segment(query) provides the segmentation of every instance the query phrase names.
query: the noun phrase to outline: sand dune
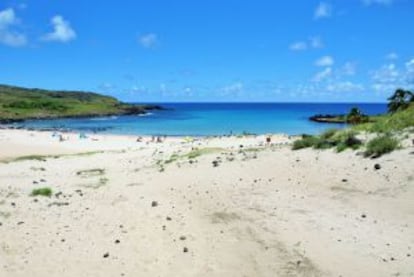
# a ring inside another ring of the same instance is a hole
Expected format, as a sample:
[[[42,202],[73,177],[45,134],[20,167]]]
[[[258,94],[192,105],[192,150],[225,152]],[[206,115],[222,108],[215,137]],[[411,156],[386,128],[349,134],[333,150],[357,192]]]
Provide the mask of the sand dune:
[[[414,194],[413,147],[408,147],[374,160],[364,158],[351,151],[340,152],[310,150],[292,151],[287,144],[291,140],[286,136],[273,136],[273,146],[265,146],[265,137],[229,138],[214,138],[189,141],[182,138],[168,138],[164,143],[152,143],[148,137],[136,143],[136,137],[96,136],[82,141],[73,133],[68,141],[60,142],[48,132],[33,132],[18,130],[0,130],[0,213],[0,276],[414,276]],[[49,186],[54,192],[52,197],[30,196],[32,189]],[[58,156],[14,161],[16,156],[53,155]],[[381,169],[375,169],[374,164],[379,164]]]

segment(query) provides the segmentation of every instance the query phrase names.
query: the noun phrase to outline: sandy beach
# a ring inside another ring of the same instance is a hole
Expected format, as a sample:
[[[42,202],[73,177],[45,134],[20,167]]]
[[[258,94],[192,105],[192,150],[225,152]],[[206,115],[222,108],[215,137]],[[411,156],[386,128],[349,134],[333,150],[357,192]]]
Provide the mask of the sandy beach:
[[[79,134],[63,134],[66,140],[62,142],[50,132],[2,129],[0,135],[0,276],[10,277],[19,276],[171,276],[414,276],[414,148],[409,142],[401,149],[377,159],[368,159],[350,150],[340,153],[310,149],[291,151],[292,138],[284,135],[273,135],[271,145],[267,145],[265,136],[206,138],[168,138],[161,143],[151,142],[148,136],[137,142],[137,137],[98,135],[79,140]],[[50,187],[53,191],[52,197],[29,196],[34,188]]]

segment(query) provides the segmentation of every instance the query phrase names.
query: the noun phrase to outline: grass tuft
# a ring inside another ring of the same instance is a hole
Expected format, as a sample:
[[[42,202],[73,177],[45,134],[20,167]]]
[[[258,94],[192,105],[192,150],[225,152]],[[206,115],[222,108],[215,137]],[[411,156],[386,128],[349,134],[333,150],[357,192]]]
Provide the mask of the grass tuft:
[[[42,187],[44,188],[33,189],[31,193],[31,196],[41,196],[50,197],[52,194],[52,189],[48,187]]]
[[[377,137],[368,142],[365,154],[366,157],[379,157],[384,154],[389,153],[393,151],[399,147],[399,142],[394,138],[389,135],[383,135],[378,137]]]

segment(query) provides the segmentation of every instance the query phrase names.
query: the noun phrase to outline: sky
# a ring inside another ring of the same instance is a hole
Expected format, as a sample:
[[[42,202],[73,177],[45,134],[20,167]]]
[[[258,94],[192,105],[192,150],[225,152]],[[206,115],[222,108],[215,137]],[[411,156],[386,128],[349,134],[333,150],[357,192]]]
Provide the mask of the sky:
[[[185,0],[126,0],[122,1],[64,0],[0,0],[0,83],[33,88],[92,91],[114,96],[124,101],[141,102],[382,102],[398,88],[414,89],[414,0],[280,0],[207,0],[203,1]]]

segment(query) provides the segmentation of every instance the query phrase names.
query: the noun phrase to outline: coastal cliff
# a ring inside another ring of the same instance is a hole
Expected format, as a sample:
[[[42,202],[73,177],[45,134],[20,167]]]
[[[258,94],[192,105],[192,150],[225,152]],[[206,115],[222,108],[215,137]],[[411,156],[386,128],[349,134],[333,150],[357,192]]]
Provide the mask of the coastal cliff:
[[[143,105],[124,103],[113,97],[91,92],[71,91],[57,91],[38,89],[31,89],[20,87],[4,85],[0,85],[0,123],[9,123],[23,121],[29,119],[44,119],[67,118],[94,117],[117,115],[131,115],[144,114],[150,110],[160,110],[164,108],[157,105]]]

